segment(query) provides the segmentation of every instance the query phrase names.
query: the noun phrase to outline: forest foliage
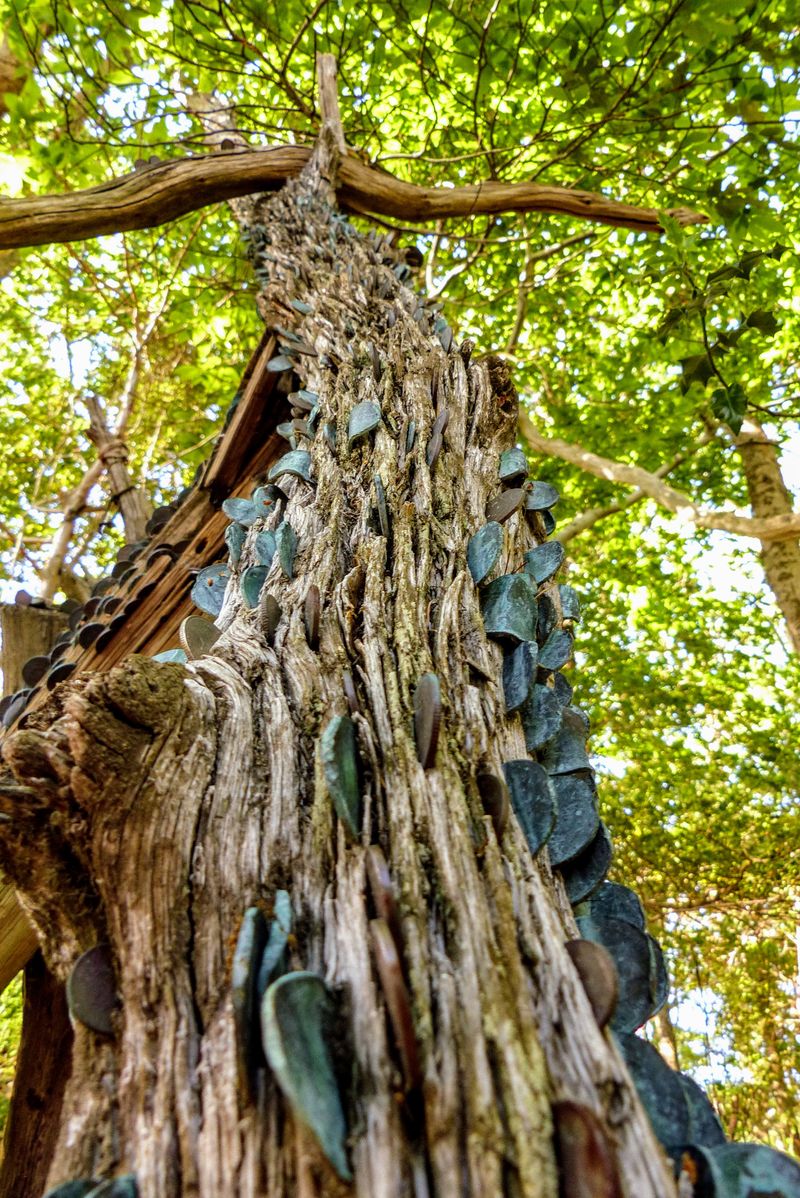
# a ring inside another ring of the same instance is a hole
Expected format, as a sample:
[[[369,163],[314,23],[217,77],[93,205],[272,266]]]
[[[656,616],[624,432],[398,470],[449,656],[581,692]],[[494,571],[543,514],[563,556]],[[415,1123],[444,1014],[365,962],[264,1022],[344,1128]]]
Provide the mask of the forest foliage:
[[[494,179],[532,181],[587,189],[660,210],[684,205],[708,215],[708,223],[684,229],[665,216],[663,237],[592,225],[573,217],[527,214],[397,229],[399,238],[424,252],[418,285],[439,297],[458,336],[507,357],[530,415],[541,433],[668,477],[671,485],[709,508],[749,512],[747,487],[733,441],[744,418],[756,418],[781,449],[785,482],[798,488],[798,331],[798,156],[800,37],[789,0],[574,2],[427,0],[212,3],[14,0],[4,5],[0,62],[0,163],[6,195],[72,191],[133,170],[137,162],[206,153],[207,143],[190,98],[209,94],[252,146],[312,141],[320,123],[314,97],[314,55],[323,50],[337,55],[344,131],[353,151],[405,180],[443,186]],[[619,485],[554,458],[532,457],[536,475],[557,484],[570,581],[585,597],[575,676],[578,700],[590,711],[604,812],[617,851],[611,876],[638,889],[669,956],[675,999],[656,1033],[711,1090],[731,1135],[800,1150],[800,1056],[797,955],[800,893],[797,664],[761,568],[757,540],[701,530]],[[1,255],[0,554],[5,599],[21,585],[35,591],[69,498],[95,460],[85,398],[99,399],[112,426],[129,400],[130,469],[154,506],[173,497],[206,455],[260,332],[255,279],[231,212],[220,204],[155,229]],[[64,588],[80,597],[112,559],[124,534],[102,480],[76,516]]]

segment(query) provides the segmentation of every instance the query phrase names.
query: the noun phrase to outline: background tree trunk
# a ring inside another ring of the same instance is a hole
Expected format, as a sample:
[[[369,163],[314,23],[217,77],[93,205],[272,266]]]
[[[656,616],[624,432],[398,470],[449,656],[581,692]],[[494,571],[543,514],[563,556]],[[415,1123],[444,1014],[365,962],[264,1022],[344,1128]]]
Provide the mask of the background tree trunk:
[[[336,1000],[333,1035],[356,1193],[366,1198],[411,1194],[555,1196],[557,1189],[550,1104],[566,1098],[591,1106],[607,1129],[628,1198],[664,1198],[675,1189],[613,1044],[599,1031],[563,943],[576,932],[563,888],[542,854],[535,862],[513,815],[501,843],[482,807],[475,777],[527,756],[519,720],[506,716],[500,681],[501,652],[485,635],[465,550],[498,489],[498,456],[516,437],[517,397],[499,360],[476,363],[432,334],[430,312],[400,281],[387,246],[361,238],[328,204],[328,187],[310,172],[259,207],[252,243],[269,313],[294,357],[299,384],[320,394],[322,431],[309,443],[313,482],[280,477],[289,501],[265,526],[287,520],[299,538],[294,577],[287,578],[274,559],[265,585],[283,610],[273,645],[237,583],[254,559],[254,527],[216,623],[225,631],[210,655],[180,667],[137,658],[102,676],[70,678],[3,748],[22,790],[1,797],[4,866],[19,887],[53,972],[65,979],[78,954],[101,941],[111,946],[121,1004],[109,1039],[77,1025],[61,1130],[48,1180],[135,1173],[141,1197],[334,1195],[348,1191],[290,1111],[268,1070],[260,1070],[254,1100],[239,1085],[230,978],[232,949],[245,908],[257,902],[270,912],[277,888],[289,891],[295,918],[290,967],[319,972]],[[407,1095],[371,953],[364,850],[371,843],[383,847],[398,895],[405,967],[423,1077],[418,1105]],[[319,753],[319,736],[332,717],[348,711],[343,671],[355,681],[362,806],[359,836],[351,841],[333,811]],[[435,671],[442,687],[442,731],[433,769],[422,769],[413,739],[413,702],[418,680]],[[520,512],[506,522],[502,569],[516,571],[533,537]],[[356,401],[379,403],[383,420],[371,437],[348,447],[348,417]],[[304,628],[304,602],[312,585],[322,596],[319,647],[310,648]],[[429,464],[434,420],[450,414],[439,459]],[[375,521],[376,476],[386,491],[390,528]]]
[[[748,416],[736,441],[746,480],[753,515],[758,518],[784,515],[793,511],[792,499],[782,476],[777,445],[764,431],[758,421]],[[792,649],[800,654],[800,543],[797,539],[774,542],[763,542],[760,555],[766,578],[785,620]]]

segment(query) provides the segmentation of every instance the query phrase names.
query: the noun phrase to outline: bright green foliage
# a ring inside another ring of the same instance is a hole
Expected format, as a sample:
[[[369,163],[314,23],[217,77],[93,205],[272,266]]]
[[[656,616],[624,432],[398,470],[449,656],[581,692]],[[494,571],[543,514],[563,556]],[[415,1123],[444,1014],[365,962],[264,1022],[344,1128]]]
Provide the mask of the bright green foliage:
[[[708,225],[685,229],[665,215],[663,238],[606,228],[563,216],[506,216],[400,233],[427,253],[421,282],[446,302],[449,321],[483,351],[505,351],[540,431],[651,472],[671,465],[668,482],[709,508],[748,508],[747,488],[732,437],[744,418],[759,419],[782,447],[786,482],[797,480],[798,337],[797,279],[800,38],[790,0],[699,0],[491,4],[450,1],[193,3],[11,0],[4,21],[23,81],[0,122],[0,151],[18,187],[34,193],[80,188],[132,169],[135,160],[204,152],[203,130],[188,111],[185,93],[215,92],[253,145],[314,138],[314,53],[331,50],[339,60],[343,119],[349,144],[401,177],[429,184],[521,179],[584,188],[662,210],[686,205],[710,216]],[[800,878],[797,796],[797,670],[757,557],[758,542],[695,531],[646,501],[625,505],[628,490],[555,461],[532,459],[536,475],[560,487],[559,525],[599,508],[592,531],[566,541],[571,581],[585,594],[575,698],[590,710],[605,778],[601,798],[617,851],[613,876],[639,888],[666,947],[681,1004],[673,1016],[682,1066],[706,1065],[730,1132],[796,1150],[800,1147],[795,935]],[[18,581],[42,564],[64,497],[94,459],[80,397],[90,387],[115,415],[138,338],[159,313],[145,349],[128,437],[133,471],[155,501],[172,496],[203,456],[258,336],[254,283],[231,215],[221,206],[157,230],[6,256],[0,301],[7,398],[0,409],[0,434],[16,451],[0,460],[0,561]],[[97,487],[79,524],[72,565],[77,574],[97,572],[112,552],[104,489]],[[713,1046],[691,1029],[709,1002],[716,1011]]]
[[[4,1129],[12,1092],[18,1044],[21,1030],[23,1002],[23,976],[21,972],[6,988],[0,996],[0,1135]]]

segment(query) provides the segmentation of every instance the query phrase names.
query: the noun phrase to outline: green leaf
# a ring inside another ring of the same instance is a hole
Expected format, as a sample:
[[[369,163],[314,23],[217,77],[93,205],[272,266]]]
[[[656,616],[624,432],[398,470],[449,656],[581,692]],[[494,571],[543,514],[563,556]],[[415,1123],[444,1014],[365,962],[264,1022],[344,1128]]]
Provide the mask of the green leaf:
[[[726,388],[719,388],[712,393],[711,402],[714,415],[722,422],[727,424],[736,436],[740,432],[747,404],[747,398],[743,388],[737,382]]]
[[[747,325],[758,330],[768,336],[774,336],[780,327],[779,323],[772,311],[759,309],[751,312],[747,319]]]

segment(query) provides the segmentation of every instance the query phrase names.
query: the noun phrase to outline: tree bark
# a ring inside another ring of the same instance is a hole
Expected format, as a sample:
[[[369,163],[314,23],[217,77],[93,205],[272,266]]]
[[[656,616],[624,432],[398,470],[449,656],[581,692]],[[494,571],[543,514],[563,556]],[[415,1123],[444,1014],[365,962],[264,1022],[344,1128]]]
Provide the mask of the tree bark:
[[[145,538],[147,521],[152,511],[152,507],[141,489],[134,484],[127,468],[129,457],[127,446],[119,433],[112,433],[108,426],[102,407],[95,397],[88,395],[83,398],[90,415],[89,437],[98,450],[98,457],[108,476],[110,499],[118,505],[123,521],[126,543],[138,542]],[[138,351],[135,355],[125,392],[130,394],[130,404],[126,404],[125,413],[131,405],[138,377]]]
[[[776,444],[767,435],[757,420],[748,416],[736,441],[746,480],[753,515],[759,520],[785,517],[792,512],[792,499],[783,479]],[[792,648],[796,653],[800,653],[800,541],[796,537],[790,540],[762,541],[760,556],[767,582],[784,617]]]
[[[232,949],[245,908],[258,903],[270,912],[277,888],[289,891],[294,915],[290,966],[322,975],[335,1002],[333,1040],[356,1194],[364,1198],[448,1196],[556,1198],[551,1103],[570,1098],[596,1111],[611,1141],[627,1198],[663,1198],[675,1192],[671,1177],[612,1042],[599,1031],[563,943],[576,933],[562,885],[542,854],[534,861],[513,815],[500,842],[481,805],[476,774],[527,756],[519,721],[504,712],[498,647],[486,639],[465,549],[498,488],[498,456],[516,438],[517,396],[499,359],[469,364],[468,350],[442,349],[420,300],[399,282],[388,246],[361,238],[326,202],[331,189],[311,171],[259,206],[253,234],[258,271],[268,270],[265,304],[295,360],[295,382],[319,394],[326,432],[308,440],[313,482],[281,477],[286,509],[254,526],[227,591],[213,653],[181,667],[138,657],[102,676],[69,678],[4,746],[4,756],[23,790],[0,794],[2,863],[19,887],[53,972],[65,979],[80,952],[100,942],[110,945],[121,1003],[110,1038],[76,1025],[71,1072],[49,1182],[135,1173],[141,1198],[333,1196],[348,1192],[286,1103],[269,1071],[259,1070],[254,1098],[238,1083],[230,971]],[[404,962],[423,1083],[415,1098],[406,1085],[371,953],[364,850],[372,843],[383,847],[398,895]],[[361,775],[359,834],[349,839],[329,796],[318,742],[331,717],[347,713],[344,671],[354,680]],[[297,562],[290,579],[274,559],[265,585],[283,609],[273,644],[239,589],[242,570],[254,561],[254,537],[283,518],[297,532]],[[421,766],[413,734],[414,691],[425,672],[436,672],[442,689],[442,729],[433,769]],[[534,537],[519,512],[506,523],[502,568],[515,571]],[[379,403],[383,419],[371,438],[348,446],[348,418],[356,401]],[[312,586],[322,598],[318,649],[308,644],[303,612]],[[429,462],[434,420],[450,414],[439,459]],[[389,526],[376,520],[376,476],[386,491]]]

